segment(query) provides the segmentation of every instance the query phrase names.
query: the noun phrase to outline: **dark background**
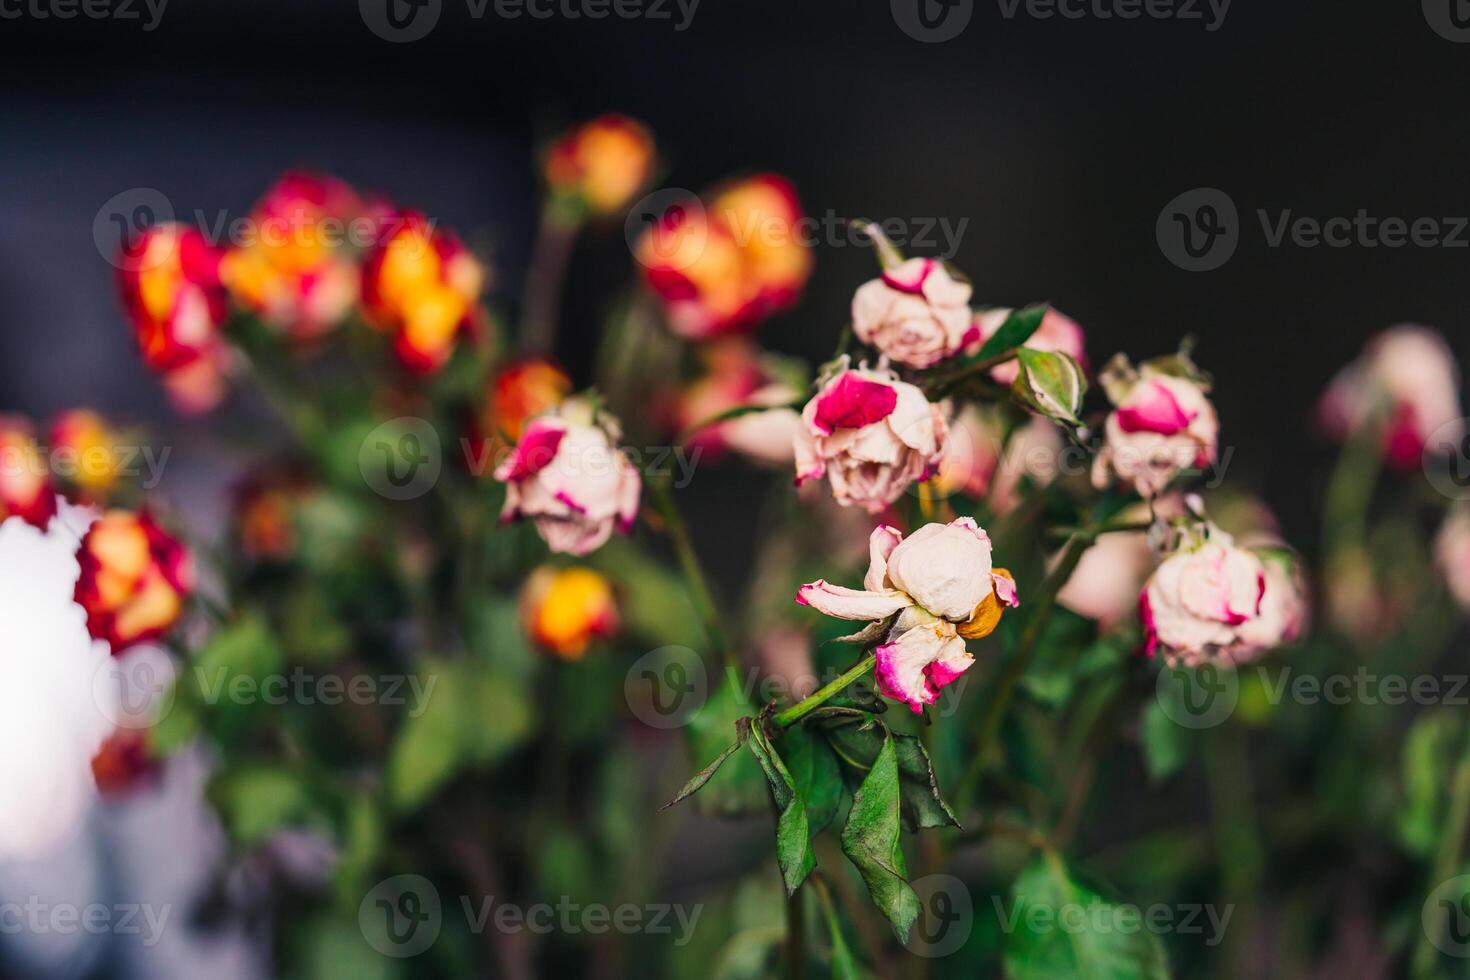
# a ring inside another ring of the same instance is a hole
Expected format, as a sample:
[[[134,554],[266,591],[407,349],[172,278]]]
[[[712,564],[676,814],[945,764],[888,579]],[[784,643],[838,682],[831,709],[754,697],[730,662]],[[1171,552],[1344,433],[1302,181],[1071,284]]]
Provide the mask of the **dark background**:
[[[1310,431],[1311,402],[1372,331],[1409,319],[1441,327],[1461,355],[1470,345],[1465,248],[1268,248],[1255,209],[1314,216],[1443,217],[1470,214],[1470,135],[1462,108],[1470,83],[1470,48],[1434,33],[1418,3],[1234,1],[1218,31],[1199,20],[1005,19],[996,0],[978,0],[966,31],[948,43],[921,44],[899,30],[886,0],[703,0],[686,32],[669,20],[471,19],[463,0],[447,0],[436,30],[417,43],[389,44],[370,32],[352,0],[172,0],[152,33],[135,20],[0,18],[0,408],[40,416],[82,402],[189,439],[211,423],[176,421],[132,350],[113,296],[112,271],[93,241],[93,217],[111,196],[142,186],[162,190],[178,213],[242,214],[279,170],[298,165],[324,169],[421,207],[496,257],[498,300],[512,306],[533,218],[535,146],[564,123],[615,108],[646,120],[659,137],[669,185],[701,189],[735,172],[772,168],[794,178],[810,215],[970,219],[955,260],[976,281],[978,301],[1010,305],[1047,298],[1083,324],[1095,366],[1119,348],[1146,357],[1195,334],[1200,361],[1216,375],[1224,445],[1235,448],[1231,476],[1263,491],[1299,544],[1312,544],[1327,451]],[[1171,197],[1200,185],[1224,189],[1241,211],[1241,247],[1222,269],[1194,274],[1171,265],[1155,242],[1155,220]],[[874,270],[863,249],[822,245],[804,302],[761,333],[769,345],[820,361],[831,349],[853,288]],[[576,256],[562,337],[564,359],[584,372],[600,314],[632,266],[617,225],[585,239]]]

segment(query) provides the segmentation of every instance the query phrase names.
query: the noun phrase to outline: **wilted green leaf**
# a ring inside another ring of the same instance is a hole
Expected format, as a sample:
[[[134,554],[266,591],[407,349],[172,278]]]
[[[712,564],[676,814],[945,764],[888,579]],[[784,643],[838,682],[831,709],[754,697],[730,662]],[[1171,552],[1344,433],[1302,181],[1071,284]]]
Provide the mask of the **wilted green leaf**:
[[[901,845],[900,807],[900,779],[896,751],[893,740],[887,737],[855,795],[841,838],[842,850],[858,869],[868,887],[873,902],[890,922],[900,941],[905,941],[919,912],[919,899],[906,880],[907,872]]]
[[[783,731],[777,741],[777,748],[796,782],[799,794],[805,799],[811,832],[814,837],[827,827],[835,817],[840,805],[844,785],[837,759],[825,737],[803,725]]]
[[[943,799],[928,754],[919,738],[915,736],[895,733],[891,736],[895,748],[901,783],[901,798],[904,822],[911,829],[918,829],[960,825],[955,815]]]
[[[798,790],[796,782],[766,735],[762,724],[758,721],[750,727],[750,736],[747,742],[765,774],[778,812],[777,841],[777,856],[788,894],[794,894],[815,866],[815,857],[812,849],[806,802]]]
[[[697,764],[702,764],[723,752],[735,736],[737,722],[755,715],[757,711],[740,688],[738,676],[724,670],[719,676],[719,682],[707,700],[686,726],[690,757]],[[741,754],[733,757],[714,774],[695,799],[700,812],[726,815],[740,815],[765,811],[769,805],[764,775],[753,757]]]

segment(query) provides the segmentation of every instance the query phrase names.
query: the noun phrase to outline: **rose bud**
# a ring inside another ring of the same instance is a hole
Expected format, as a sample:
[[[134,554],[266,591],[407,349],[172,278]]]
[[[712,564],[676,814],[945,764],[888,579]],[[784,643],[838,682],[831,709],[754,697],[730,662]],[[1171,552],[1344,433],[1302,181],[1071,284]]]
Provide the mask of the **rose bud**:
[[[48,465],[36,443],[29,421],[13,416],[0,416],[0,522],[14,516],[41,530],[46,530],[57,511],[56,498]]]
[[[1458,507],[1445,521],[1436,537],[1435,552],[1438,566],[1444,578],[1450,594],[1461,607],[1470,610],[1470,510]]]
[[[1289,639],[1299,626],[1289,578],[1277,580],[1278,592],[1268,610],[1265,598],[1271,581],[1265,563],[1253,552],[1236,546],[1230,536],[1208,525],[1202,534],[1160,563],[1140,595],[1139,606],[1149,656],[1160,651],[1170,665],[1198,666],[1206,662],[1235,664]]]
[[[697,339],[752,328],[764,318],[795,303],[810,272],[811,254],[800,236],[801,211],[790,183],[783,178],[766,174],[742,181],[719,193],[707,207],[672,207],[641,236],[634,249],[649,287],[662,299],[671,329],[682,336]]]
[[[527,581],[521,600],[521,615],[527,634],[540,646],[563,659],[579,660],[594,639],[611,637],[617,632],[619,621],[611,585],[605,577],[590,568],[577,566],[560,569],[544,566],[535,571]]]
[[[643,125],[620,114],[607,114],[573,128],[555,143],[547,157],[545,172],[548,184],[554,193],[573,202],[594,216],[608,216],[624,208],[651,178],[654,161],[653,138]]]
[[[227,252],[221,261],[220,277],[235,299],[298,342],[311,342],[337,327],[357,305],[361,274],[347,242],[347,229],[362,215],[362,203],[351,186],[335,178],[293,172],[282,177],[265,195],[252,213],[254,239]]]
[[[532,418],[553,409],[572,393],[572,382],[565,372],[549,361],[539,358],[531,358],[508,365],[497,374],[490,388],[483,425],[493,441],[504,438],[514,442],[521,438],[526,424]]]
[[[918,387],[899,381],[891,372],[862,369],[844,369],[825,383],[803,410],[795,441],[796,483],[827,475],[835,498],[842,506],[858,506],[876,514],[894,502],[913,481],[927,478],[943,458],[947,427],[939,406],[930,403]]]
[[[161,528],[147,511],[136,513],[112,509],[96,521],[82,539],[77,557],[82,570],[73,597],[86,613],[88,630],[94,638],[109,642],[115,655],[135,643],[161,638],[182,615],[184,602],[195,588],[192,562],[185,547]]]
[[[120,479],[122,463],[118,448],[118,437],[97,412],[77,409],[63,413],[52,424],[50,436],[53,460],[59,475],[87,502],[104,501]]]
[[[851,303],[852,329],[857,338],[899,363],[920,369],[930,367],[955,354],[980,335],[973,323],[970,307],[971,285],[952,276],[944,264],[932,259],[911,258],[858,288]]]
[[[965,638],[981,638],[994,630],[1004,609],[1020,604],[1010,573],[992,566],[992,546],[987,534],[968,516],[949,523],[924,525],[905,539],[900,531],[886,525],[875,528],[870,538],[870,562],[863,589],[844,588],[820,580],[800,587],[795,601],[837,618],[882,624],[891,620],[886,641],[875,649],[877,688],[882,695],[907,704],[916,713],[937,700],[941,689],[960,676],[975,660],[965,647]]]
[[[794,373],[774,358],[762,355],[758,348],[746,338],[730,337],[704,344],[699,351],[706,373],[675,396],[672,421],[678,431],[688,430],[726,412],[743,407],[771,406],[768,410],[752,412],[697,429],[686,444],[709,459],[731,449],[758,461],[779,465],[790,465],[793,458],[793,441],[800,421],[796,410],[788,406],[801,396],[801,387],[792,381]]]
[[[1418,325],[1399,325],[1372,338],[1360,357],[1336,376],[1319,404],[1319,416],[1331,436],[1341,440],[1372,425],[1380,432],[1382,450],[1389,463],[1401,471],[1419,467],[1424,451],[1455,451],[1464,435],[1459,393],[1460,378],[1454,357],[1439,332]],[[1428,442],[1437,434],[1440,443],[1431,447]]]
[[[1036,413],[1050,420],[1080,425],[1078,416],[1087,387],[1086,377],[1080,365],[1068,355],[1049,351],[1037,351],[1022,347],[1016,361],[1018,369],[1012,388],[1015,399]]]
[[[1067,355],[1086,370],[1085,335],[1081,327],[1072,319],[1052,308],[1048,308],[1036,330],[1023,345],[1024,349],[1055,352]],[[974,316],[978,341],[969,345],[976,350],[1004,324],[1013,311],[1009,309],[999,308],[981,311]],[[996,366],[991,372],[992,378],[999,383],[1009,385],[1013,383],[1020,370],[1019,362],[1011,361]]]
[[[380,241],[367,261],[363,274],[363,299],[369,323],[392,335],[396,354],[405,367],[421,376],[436,373],[448,360],[461,333],[473,330],[480,315],[479,300],[485,273],[478,260],[451,234],[433,227],[421,214],[403,211],[383,218]]]
[[[228,351],[219,332],[228,310],[220,277],[221,253],[197,230],[177,224],[160,224],[147,228],[126,245],[118,262],[121,294],[136,339],[148,367],[161,375],[175,407],[189,414],[211,410],[224,396]]]
[[[494,478],[507,484],[501,521],[529,517],[551,550],[583,556],[606,543],[615,526],[626,533],[636,518],[641,490],[640,472],[619,449],[620,427],[612,416],[597,411],[585,399],[573,398],[562,403],[555,413],[532,419],[512,454],[495,469]]]
[[[1183,356],[1147,362],[1136,370],[1119,354],[1100,377],[1114,407],[1105,424],[1105,442],[1094,463],[1093,484],[1101,490],[1113,479],[1132,485],[1142,497],[1159,495],[1182,470],[1208,466],[1217,458],[1218,422],[1214,408],[1206,396],[1210,385]]]

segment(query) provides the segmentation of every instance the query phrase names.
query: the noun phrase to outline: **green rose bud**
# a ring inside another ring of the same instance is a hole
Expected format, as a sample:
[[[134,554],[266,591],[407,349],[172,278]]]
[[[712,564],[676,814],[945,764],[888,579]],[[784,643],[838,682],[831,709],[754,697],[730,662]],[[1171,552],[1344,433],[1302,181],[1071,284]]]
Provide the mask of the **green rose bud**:
[[[1048,418],[1072,424],[1081,424],[1078,415],[1087,386],[1085,374],[1078,363],[1066,354],[1022,347],[1016,352],[1020,370],[1012,386],[1013,396],[1026,407]]]

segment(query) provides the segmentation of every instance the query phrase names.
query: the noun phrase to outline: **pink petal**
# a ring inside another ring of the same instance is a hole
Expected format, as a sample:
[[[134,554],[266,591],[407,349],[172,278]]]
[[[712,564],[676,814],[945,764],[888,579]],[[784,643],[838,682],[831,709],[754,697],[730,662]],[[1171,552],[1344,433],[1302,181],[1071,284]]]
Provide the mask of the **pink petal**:
[[[865,379],[854,373],[850,372],[845,374],[826,392],[818,396],[814,426],[826,436],[838,428],[859,429],[888,417],[893,412],[898,400],[897,391],[890,385]]]
[[[1019,607],[1019,599],[1014,580],[998,574],[992,574],[993,587],[997,598],[1011,608]]]
[[[797,603],[810,606],[827,615],[842,619],[875,621],[884,619],[911,604],[912,600],[904,593],[894,590],[883,592],[859,590],[832,585],[822,580],[801,586],[796,595]]]
[[[895,269],[883,272],[882,279],[889,287],[900,292],[922,295],[924,283],[936,265],[932,259],[911,259]]]
[[[559,446],[566,433],[565,429],[552,425],[538,425],[534,422],[527,427],[522,439],[517,445],[511,457],[496,470],[495,477],[502,482],[521,481],[544,469],[555,457]]]
[[[1155,382],[1148,382],[1148,389],[1140,396],[1130,395],[1126,405],[1117,408],[1116,417],[1120,428],[1125,432],[1151,432],[1167,435],[1173,435],[1187,428],[1194,417],[1183,409],[1171,391],[1165,385]]]
[[[887,558],[903,539],[902,532],[888,525],[879,525],[870,536],[870,565],[864,580],[865,587],[872,591],[883,591],[891,587],[887,583]]]

